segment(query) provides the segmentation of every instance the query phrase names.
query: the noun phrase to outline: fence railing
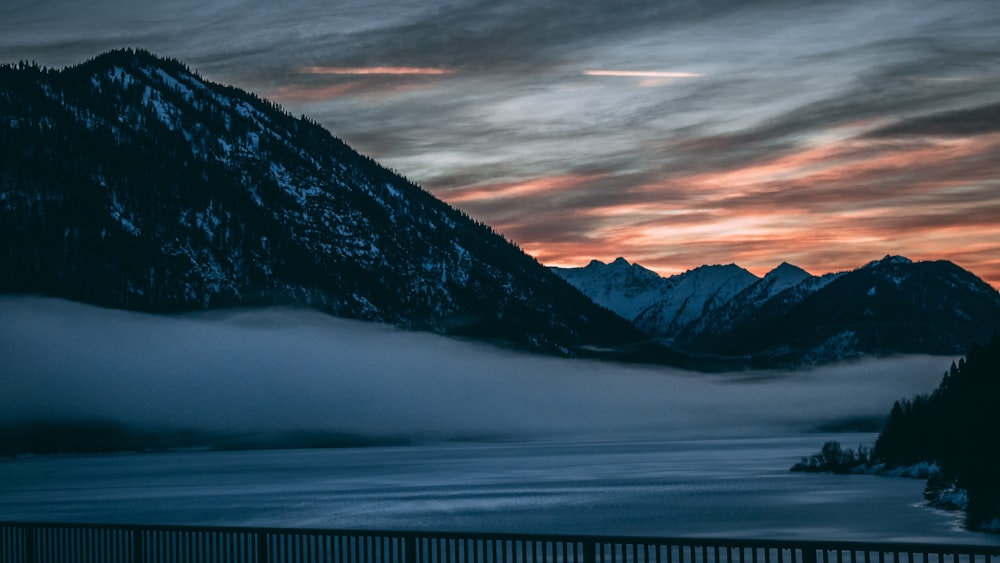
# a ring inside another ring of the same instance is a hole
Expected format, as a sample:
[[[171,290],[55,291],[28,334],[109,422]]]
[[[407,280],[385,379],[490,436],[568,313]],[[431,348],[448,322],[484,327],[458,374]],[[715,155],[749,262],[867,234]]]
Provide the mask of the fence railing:
[[[733,540],[729,539],[515,534],[331,530],[230,527],[118,525],[0,522],[0,563],[446,563],[1000,563],[1000,546],[781,540]]]

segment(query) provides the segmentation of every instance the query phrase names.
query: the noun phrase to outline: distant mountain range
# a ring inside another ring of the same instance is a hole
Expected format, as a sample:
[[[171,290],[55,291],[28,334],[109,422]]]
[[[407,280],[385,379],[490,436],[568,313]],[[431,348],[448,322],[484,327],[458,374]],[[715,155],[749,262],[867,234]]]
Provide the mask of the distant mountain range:
[[[900,353],[961,354],[973,343],[983,343],[1000,330],[1000,295],[992,286],[949,261],[914,263],[904,257],[888,256],[852,271],[816,276],[785,262],[761,278],[733,264],[704,266],[667,278],[620,258],[608,264],[593,260],[587,267],[551,269],[598,303],[632,321],[640,329],[667,344],[694,356],[742,359],[752,366],[815,364],[866,356],[878,356]]]
[[[314,122],[289,115],[274,104],[246,92],[206,81],[181,63],[131,49],[109,52],[77,66],[56,70],[25,64],[0,66],[0,292],[44,294],[112,307],[155,312],[169,312],[233,306],[290,305],[311,307],[337,315],[453,335],[491,340],[539,351],[573,356],[649,339],[633,325],[592,302],[496,232],[437,199],[408,180],[361,155]]]

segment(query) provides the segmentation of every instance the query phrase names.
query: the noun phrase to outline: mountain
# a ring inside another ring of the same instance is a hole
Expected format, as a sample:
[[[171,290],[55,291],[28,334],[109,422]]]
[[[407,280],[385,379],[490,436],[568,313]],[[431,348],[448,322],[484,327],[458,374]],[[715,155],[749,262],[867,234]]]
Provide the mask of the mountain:
[[[24,63],[0,66],[0,292],[43,294],[111,307],[154,312],[170,312],[234,306],[290,305],[311,307],[337,315],[447,334],[503,341],[534,350],[564,354],[634,343],[647,338],[630,324],[592,302],[497,233],[353,149],[309,119],[293,117],[274,104],[247,92],[207,81],[181,63],[140,50],[115,50],[76,66],[55,70]]]
[[[675,333],[724,307],[732,298],[751,285],[757,278],[747,271],[733,264],[702,266],[669,279],[671,286],[667,298],[643,310],[636,320],[636,325],[651,334],[668,334]]]
[[[621,257],[609,264],[594,260],[585,268],[551,268],[560,276],[599,304],[630,320],[647,334],[659,336],[673,334],[681,328],[716,309],[755,281],[753,274],[732,264],[724,266],[703,266],[670,278],[665,278],[637,264],[630,264]]]
[[[594,259],[586,268],[550,268],[556,273],[593,300],[594,302],[615,312],[626,319],[634,319],[646,308],[664,299],[666,295],[664,281],[658,274],[637,264],[630,264],[623,258],[619,258],[608,265]]]
[[[864,356],[903,353],[958,354],[976,342],[981,343],[1000,330],[1000,293],[973,274],[948,261],[914,263],[904,257],[888,256],[852,271],[816,276],[785,262],[760,279],[737,266],[705,266],[671,277],[657,279],[647,274],[629,277],[625,272],[653,272],[620,258],[609,265],[594,261],[584,268],[552,268],[558,274],[599,303],[627,318],[644,331],[689,355],[741,358],[755,365],[791,365],[828,362]]]

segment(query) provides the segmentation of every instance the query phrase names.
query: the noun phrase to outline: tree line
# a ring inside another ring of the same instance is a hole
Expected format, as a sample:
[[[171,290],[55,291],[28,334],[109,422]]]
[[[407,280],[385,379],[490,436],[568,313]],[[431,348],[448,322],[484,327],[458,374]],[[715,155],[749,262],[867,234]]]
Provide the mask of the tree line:
[[[804,459],[793,467],[793,471],[826,471],[841,473],[870,470],[878,466],[897,468],[928,462],[935,464],[940,470],[930,476],[924,496],[933,502],[951,491],[965,491],[966,526],[970,529],[1000,531],[1000,417],[997,413],[1000,406],[1000,335],[994,335],[986,345],[974,345],[965,357],[953,363],[934,392],[895,402],[873,448],[845,449],[836,442],[827,442],[820,453]]]

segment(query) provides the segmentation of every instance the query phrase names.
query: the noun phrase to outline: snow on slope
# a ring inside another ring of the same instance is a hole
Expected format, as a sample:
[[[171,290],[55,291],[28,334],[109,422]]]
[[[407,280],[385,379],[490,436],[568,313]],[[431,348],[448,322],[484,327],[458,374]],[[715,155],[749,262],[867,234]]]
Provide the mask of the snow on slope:
[[[636,319],[636,324],[648,333],[666,336],[673,335],[691,323],[724,306],[736,295],[757,281],[758,277],[735,265],[731,264],[723,266],[719,265],[702,266],[667,279],[672,285],[668,298],[643,310]]]
[[[658,274],[637,264],[630,264],[623,258],[618,258],[609,265],[594,259],[586,268],[550,268],[555,272],[598,304],[631,321],[648,307],[667,298],[670,288]]]
[[[111,307],[160,312],[227,307],[295,304],[337,315],[444,333],[498,340],[568,356],[574,348],[601,349],[646,339],[634,326],[594,304],[496,232],[353,149],[314,122],[292,116],[273,103],[244,91],[207,81],[181,63],[141,50],[121,49],[61,70],[0,64],[0,122],[11,126],[0,138],[0,168],[18,180],[0,184],[0,252],[7,257],[0,271],[0,292],[37,292]]]
[[[552,268],[555,272],[595,301],[634,323],[650,335],[669,336],[708,313],[725,305],[735,296],[760,279],[734,264],[702,266],[675,276],[665,278],[637,264],[631,264],[622,257],[608,264],[595,260],[583,268]]]
[[[806,271],[796,266],[784,262],[765,275],[763,279],[759,282],[760,290],[759,297],[764,300],[769,299],[779,293],[797,285],[810,278],[814,277]]]

